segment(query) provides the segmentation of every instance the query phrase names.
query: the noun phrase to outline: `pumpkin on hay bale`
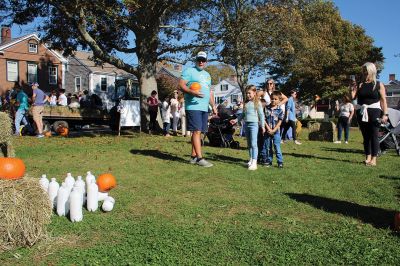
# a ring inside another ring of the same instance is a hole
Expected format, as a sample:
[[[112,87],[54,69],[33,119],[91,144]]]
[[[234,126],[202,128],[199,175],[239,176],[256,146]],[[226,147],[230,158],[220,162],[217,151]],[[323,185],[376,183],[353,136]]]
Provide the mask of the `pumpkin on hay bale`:
[[[47,236],[46,226],[51,222],[52,209],[50,201],[45,191],[41,188],[37,179],[26,177],[16,180],[10,180],[0,179],[0,194],[2,198],[0,202],[0,252],[13,248],[20,247],[29,247],[33,245],[39,240]]]
[[[0,112],[0,126],[1,124],[0,131],[0,157],[13,157],[15,156],[15,152],[13,148],[11,140],[12,138],[12,123],[11,119],[8,114],[4,112]]]

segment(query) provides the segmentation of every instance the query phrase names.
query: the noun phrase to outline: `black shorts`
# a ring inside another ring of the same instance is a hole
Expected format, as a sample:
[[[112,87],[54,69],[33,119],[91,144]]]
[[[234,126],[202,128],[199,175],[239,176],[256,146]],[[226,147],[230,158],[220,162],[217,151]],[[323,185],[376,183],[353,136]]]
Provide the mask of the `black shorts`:
[[[208,112],[195,110],[186,110],[187,126],[187,130],[190,131],[200,131],[204,133],[207,132],[208,126]]]

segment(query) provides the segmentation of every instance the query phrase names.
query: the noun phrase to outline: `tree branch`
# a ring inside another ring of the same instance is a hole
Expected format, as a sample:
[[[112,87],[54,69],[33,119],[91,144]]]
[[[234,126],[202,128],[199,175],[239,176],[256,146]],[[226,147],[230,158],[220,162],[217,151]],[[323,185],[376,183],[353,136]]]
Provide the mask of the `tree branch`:
[[[174,47],[165,48],[160,50],[157,54],[159,56],[166,53],[173,53],[185,50],[196,48],[211,47],[217,45],[215,44],[190,44],[186,45]]]

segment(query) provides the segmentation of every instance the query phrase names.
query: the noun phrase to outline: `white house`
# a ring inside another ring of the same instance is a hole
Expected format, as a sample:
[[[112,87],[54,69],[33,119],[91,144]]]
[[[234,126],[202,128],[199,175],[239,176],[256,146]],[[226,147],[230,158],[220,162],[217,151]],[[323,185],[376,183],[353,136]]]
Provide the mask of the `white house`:
[[[389,77],[389,83],[384,85],[386,89],[387,101],[388,107],[395,108],[399,108],[400,106],[400,81],[396,80],[395,74],[390,74]]]
[[[214,94],[214,99],[216,104],[220,104],[224,102],[225,101],[227,102],[227,106],[232,106],[243,100],[243,96],[241,92],[240,88],[234,76],[230,77],[230,78],[222,80],[217,84],[212,87]]]

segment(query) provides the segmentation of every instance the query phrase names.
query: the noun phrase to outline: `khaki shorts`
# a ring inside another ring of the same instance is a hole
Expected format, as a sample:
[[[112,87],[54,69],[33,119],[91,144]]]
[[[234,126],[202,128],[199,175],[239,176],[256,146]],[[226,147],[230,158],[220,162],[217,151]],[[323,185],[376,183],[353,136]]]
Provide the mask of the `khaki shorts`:
[[[33,120],[36,121],[41,121],[42,119],[42,115],[44,108],[44,106],[33,106],[32,108],[32,112]]]

